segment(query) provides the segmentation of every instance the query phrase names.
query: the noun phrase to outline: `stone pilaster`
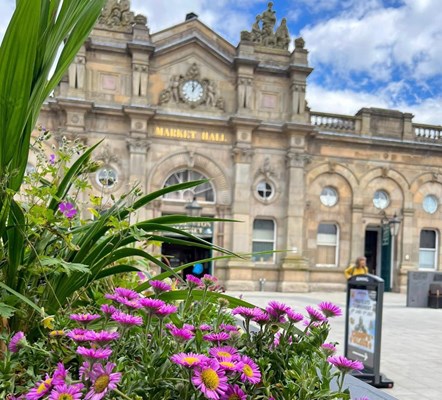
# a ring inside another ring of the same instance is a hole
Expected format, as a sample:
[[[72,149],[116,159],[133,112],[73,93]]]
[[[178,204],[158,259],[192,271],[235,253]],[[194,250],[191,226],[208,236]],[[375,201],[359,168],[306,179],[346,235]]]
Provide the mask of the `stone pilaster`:
[[[358,257],[364,255],[365,247],[365,234],[363,220],[363,206],[359,204],[354,204],[352,208],[352,221],[351,225],[352,229],[350,236],[351,238],[351,249],[350,260],[345,260],[343,261],[352,263]]]

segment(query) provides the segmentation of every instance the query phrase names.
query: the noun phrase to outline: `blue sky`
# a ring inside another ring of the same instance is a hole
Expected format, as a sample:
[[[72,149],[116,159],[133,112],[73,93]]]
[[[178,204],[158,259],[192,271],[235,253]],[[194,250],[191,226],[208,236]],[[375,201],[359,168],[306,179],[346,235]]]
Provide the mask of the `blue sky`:
[[[413,113],[415,122],[442,125],[442,24],[440,19],[442,15],[442,0],[274,0],[274,8],[278,21],[286,16],[292,39],[303,35],[309,54],[310,65],[315,69],[310,76],[307,91],[307,96],[311,110],[354,115],[361,107],[373,107],[390,108]],[[266,9],[268,0],[132,0],[132,9],[147,16],[151,32],[159,31],[184,20],[186,13],[193,11],[199,15],[199,19],[236,46],[239,40],[240,30],[249,30],[257,15]],[[4,32],[16,0],[0,0],[0,35]]]

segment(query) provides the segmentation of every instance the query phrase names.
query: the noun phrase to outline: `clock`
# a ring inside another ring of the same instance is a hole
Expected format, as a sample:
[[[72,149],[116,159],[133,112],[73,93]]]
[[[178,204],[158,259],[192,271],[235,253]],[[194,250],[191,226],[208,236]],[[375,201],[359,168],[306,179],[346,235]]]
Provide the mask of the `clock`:
[[[196,104],[200,103],[203,99],[205,90],[203,85],[197,80],[191,79],[192,80],[187,80],[182,83],[181,88],[181,96],[185,102],[191,104]]]

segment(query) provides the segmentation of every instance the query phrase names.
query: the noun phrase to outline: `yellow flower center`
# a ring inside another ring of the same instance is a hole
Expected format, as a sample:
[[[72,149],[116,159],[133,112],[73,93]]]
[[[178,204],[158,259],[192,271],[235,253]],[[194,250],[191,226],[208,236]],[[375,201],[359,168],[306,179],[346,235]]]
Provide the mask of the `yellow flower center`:
[[[233,356],[229,353],[224,351],[219,351],[217,354],[219,357],[230,358]]]
[[[50,384],[51,386],[52,378],[48,378],[39,385],[37,389],[37,394],[40,394],[46,390]]]
[[[226,367],[230,368],[234,368],[235,366],[236,365],[232,362],[228,361],[222,361],[218,364],[220,364]]]
[[[183,359],[187,364],[192,365],[198,362],[200,360],[196,357],[194,357],[188,356]]]
[[[218,376],[215,370],[214,370],[210,368],[204,370],[201,374],[202,380],[204,384],[208,389],[213,390],[217,389],[219,387],[219,383],[220,381]]]
[[[94,384],[94,389],[95,393],[101,393],[107,388],[110,381],[109,375],[105,374],[103,374],[97,378]]]
[[[55,337],[60,336],[64,336],[64,331],[62,330],[54,330],[49,333],[50,336]]]
[[[243,371],[246,376],[249,377],[253,377],[253,371],[251,367],[247,364],[246,363],[243,367]]]
[[[231,394],[228,398],[228,400],[240,400],[240,399],[239,395],[235,394]]]
[[[73,396],[69,394],[61,394],[58,398],[58,400],[73,400]]]

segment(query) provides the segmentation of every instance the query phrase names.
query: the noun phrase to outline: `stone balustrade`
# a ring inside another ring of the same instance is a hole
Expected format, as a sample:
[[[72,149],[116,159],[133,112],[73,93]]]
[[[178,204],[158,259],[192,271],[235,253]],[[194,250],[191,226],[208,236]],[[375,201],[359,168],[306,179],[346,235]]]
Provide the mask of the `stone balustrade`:
[[[437,141],[442,139],[442,126],[438,126],[419,124],[413,124],[413,127],[415,134],[416,139],[420,141]]]
[[[334,114],[311,112],[310,116],[310,120],[312,125],[328,129],[342,131],[351,132],[355,132],[357,127],[357,122],[358,118],[353,116],[342,115]]]

